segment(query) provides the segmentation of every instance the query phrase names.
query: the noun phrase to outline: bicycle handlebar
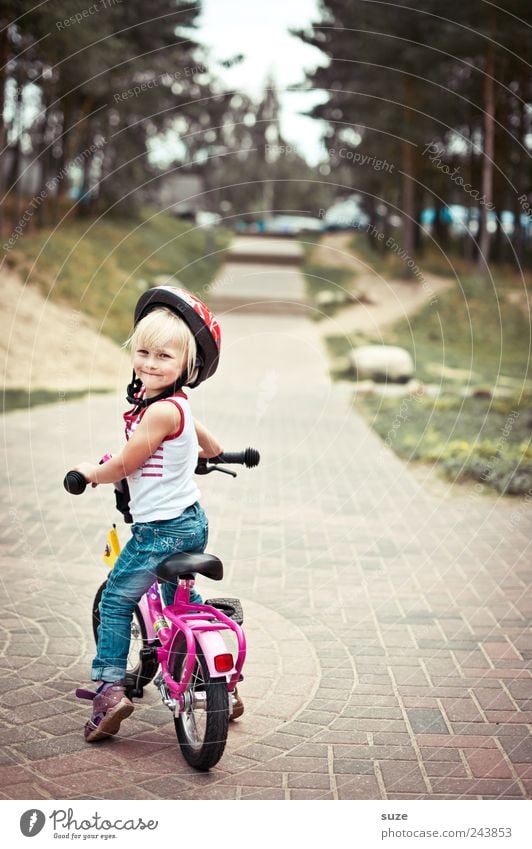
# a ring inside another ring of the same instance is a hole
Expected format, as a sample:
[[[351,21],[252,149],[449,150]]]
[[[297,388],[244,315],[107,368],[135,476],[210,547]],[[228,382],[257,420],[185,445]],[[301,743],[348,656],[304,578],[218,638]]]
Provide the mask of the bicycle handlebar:
[[[208,463],[219,464],[240,464],[250,468],[256,467],[260,461],[260,454],[256,449],[248,448],[240,452],[223,452],[217,456],[207,460]]]
[[[237,464],[246,466],[248,468],[256,467],[260,461],[260,454],[256,449],[248,448],[240,452],[223,452],[219,455],[215,457],[207,459],[200,459],[195,473],[204,474],[215,469],[215,467],[222,464]],[[70,470],[65,476],[63,483],[65,490],[70,494],[82,494],[85,490],[87,486],[87,482],[82,473],[76,470]]]
[[[63,484],[66,491],[71,494],[79,494],[83,493],[87,486],[87,482],[83,474],[75,470],[70,470],[65,476]]]

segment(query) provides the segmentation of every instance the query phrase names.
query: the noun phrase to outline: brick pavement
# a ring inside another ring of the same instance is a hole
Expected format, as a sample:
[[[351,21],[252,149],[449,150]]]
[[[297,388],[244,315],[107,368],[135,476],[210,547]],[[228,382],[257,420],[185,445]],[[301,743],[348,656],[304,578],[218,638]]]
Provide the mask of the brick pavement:
[[[329,382],[324,353],[314,324],[302,317],[249,314],[236,309],[223,317],[224,357],[217,377],[192,394],[195,413],[218,433],[228,449],[254,445],[262,450],[262,466],[232,479],[214,475],[200,482],[211,522],[210,549],[224,559],[226,574],[222,587],[199,583],[204,594],[239,594],[244,604],[250,652],[242,689],[247,713],[233,726],[224,758],[210,774],[194,774],[180,757],[170,716],[151,686],[119,737],[96,748],[85,745],[81,732],[87,709],[72,696],[75,686],[86,681],[91,657],[90,601],[106,571],[99,560],[108,521],[114,519],[111,489],[97,489],[75,499],[61,489],[63,471],[77,459],[95,457],[120,444],[121,396],[100,396],[59,407],[40,407],[5,417],[8,517],[2,529],[4,596],[1,625],[5,638],[0,664],[3,798],[175,798],[228,799],[528,798],[532,797],[532,608],[530,552],[531,511],[524,502],[472,498],[466,491],[440,486],[435,493],[423,488],[407,467],[387,450],[352,408],[349,389]]]

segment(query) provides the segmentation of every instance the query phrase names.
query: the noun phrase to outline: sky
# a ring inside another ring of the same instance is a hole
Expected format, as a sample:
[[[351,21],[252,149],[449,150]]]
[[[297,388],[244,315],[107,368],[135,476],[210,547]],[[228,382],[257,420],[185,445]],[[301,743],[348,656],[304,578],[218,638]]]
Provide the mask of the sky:
[[[201,16],[198,21],[197,40],[208,47],[214,72],[227,87],[246,92],[254,98],[259,98],[267,77],[272,74],[278,87],[281,106],[281,131],[286,141],[294,145],[311,165],[323,159],[323,150],[319,141],[324,129],[323,122],[299,115],[325,99],[324,92],[290,92],[286,90],[290,85],[303,83],[305,72],[325,62],[323,53],[289,34],[289,27],[305,28],[313,21],[321,20],[318,0],[203,0]],[[229,69],[222,68],[218,63],[241,53],[245,57],[242,62]]]

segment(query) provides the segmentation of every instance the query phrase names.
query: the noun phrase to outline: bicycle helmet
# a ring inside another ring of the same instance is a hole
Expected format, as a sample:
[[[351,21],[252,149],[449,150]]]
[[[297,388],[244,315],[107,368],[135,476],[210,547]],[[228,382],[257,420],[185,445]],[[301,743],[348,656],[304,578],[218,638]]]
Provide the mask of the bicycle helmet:
[[[220,326],[207,306],[192,294],[180,288],[165,285],[152,288],[143,293],[136,304],[134,315],[134,328],[151,310],[162,307],[171,310],[187,324],[195,338],[197,349],[196,367],[198,372],[194,382],[188,384],[192,389],[214,374],[218,365],[221,340]],[[133,370],[132,382],[127,386],[127,400],[137,406],[145,407],[156,401],[173,394],[183,386],[185,381],[181,378],[157,396],[150,399],[138,399],[135,395],[140,390],[141,382]]]

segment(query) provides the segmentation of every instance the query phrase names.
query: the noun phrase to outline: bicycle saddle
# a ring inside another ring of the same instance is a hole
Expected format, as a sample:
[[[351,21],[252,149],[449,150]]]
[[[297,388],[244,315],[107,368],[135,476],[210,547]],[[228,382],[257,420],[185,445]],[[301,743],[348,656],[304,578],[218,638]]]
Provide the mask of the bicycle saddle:
[[[216,556],[205,553],[178,553],[167,558],[159,565],[155,571],[158,580],[162,582],[174,580],[178,578],[193,577],[192,573],[200,574],[213,580],[222,580],[223,576],[223,565],[220,559]]]

